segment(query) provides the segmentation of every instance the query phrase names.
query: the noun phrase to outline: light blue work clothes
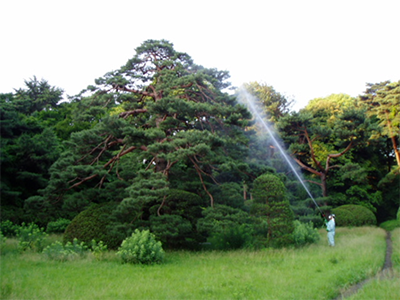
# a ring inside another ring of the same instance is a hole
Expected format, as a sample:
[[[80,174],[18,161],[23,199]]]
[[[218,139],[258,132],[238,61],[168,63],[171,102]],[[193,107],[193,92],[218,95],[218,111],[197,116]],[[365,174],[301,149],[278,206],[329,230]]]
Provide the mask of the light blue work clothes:
[[[328,242],[330,246],[335,246],[335,240],[334,242],[335,232],[335,222],[333,218],[332,218],[326,223],[328,233],[327,234],[328,238]]]

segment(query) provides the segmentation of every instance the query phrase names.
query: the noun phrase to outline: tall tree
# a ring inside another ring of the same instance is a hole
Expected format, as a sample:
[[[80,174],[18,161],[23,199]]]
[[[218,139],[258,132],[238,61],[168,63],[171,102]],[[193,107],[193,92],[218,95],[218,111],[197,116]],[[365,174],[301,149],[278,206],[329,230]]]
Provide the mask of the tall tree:
[[[52,179],[46,192],[46,197],[55,203],[61,199],[62,195],[66,196],[92,188],[104,189],[118,181],[126,183],[120,185],[124,192],[113,191],[114,200],[122,201],[126,211],[137,210],[137,191],[128,187],[135,177],[135,185],[139,186],[135,170],[152,170],[163,175],[171,187],[180,180],[176,177],[184,167],[198,177],[198,182],[209,196],[212,207],[214,200],[207,186],[216,180],[216,175],[223,171],[235,169],[245,153],[247,140],[243,134],[242,129],[250,115],[243,106],[237,105],[235,98],[221,91],[229,86],[227,72],[204,68],[193,63],[189,55],[174,50],[173,45],[167,41],[148,40],[136,49],[136,55],[119,69],[108,73],[103,77],[96,80],[96,86],[91,86],[80,96],[80,120],[96,120],[97,124],[91,129],[72,134],[67,146],[68,152],[52,168]],[[97,201],[100,199],[86,198],[86,201]],[[147,195],[141,195],[140,199],[147,199]]]
[[[50,120],[41,118],[40,115],[45,106],[39,99],[51,99],[54,106],[61,98],[62,90],[52,87],[46,81],[38,82],[35,77],[32,81],[26,82],[26,88],[18,90],[16,94],[4,94],[0,95],[1,112],[0,116],[1,146],[1,213],[3,219],[11,219],[16,222],[23,221],[33,221],[32,216],[23,216],[24,200],[36,194],[38,190],[46,187],[49,176],[49,168],[56,160],[60,153],[60,142],[49,124]],[[37,100],[42,104],[37,105]]]
[[[274,122],[278,121],[280,117],[281,117],[288,113],[293,103],[293,100],[289,100],[287,97],[276,91],[273,87],[266,84],[267,83],[249,82],[251,83],[244,84],[244,88],[252,95],[255,97],[264,111],[263,112],[267,117],[269,121]],[[238,98],[243,96],[239,93]]]
[[[62,99],[63,90],[57,87],[51,86],[47,81],[43,79],[39,81],[35,75],[31,80],[24,80],[26,87],[15,90],[15,96],[14,103],[18,106],[18,110],[23,113],[28,114],[32,114],[33,112],[51,108],[55,108]]]
[[[400,81],[395,82],[385,81],[377,84],[368,83],[365,93],[359,97],[360,101],[366,105],[368,110],[369,116],[378,118],[380,127],[382,128],[381,134],[388,137],[391,141],[394,154],[397,164],[400,168],[399,136],[400,134]]]
[[[270,245],[284,246],[292,243],[292,234],[294,229],[293,220],[294,215],[287,197],[286,189],[283,183],[279,177],[273,174],[264,174],[256,178],[253,191],[254,197],[254,201],[251,210],[254,215],[262,216],[266,221],[268,225],[267,244]]]
[[[331,170],[340,166],[341,164],[332,164],[335,160],[337,161],[352,149],[364,142],[369,138],[370,132],[370,125],[363,109],[354,108],[341,111],[335,114],[329,114],[325,108],[316,110],[307,108],[299,112],[295,112],[281,119],[278,125],[282,134],[284,141],[288,144],[295,160],[303,169],[319,177],[319,181],[310,181],[321,186],[323,198],[328,196],[327,181],[328,176]]]

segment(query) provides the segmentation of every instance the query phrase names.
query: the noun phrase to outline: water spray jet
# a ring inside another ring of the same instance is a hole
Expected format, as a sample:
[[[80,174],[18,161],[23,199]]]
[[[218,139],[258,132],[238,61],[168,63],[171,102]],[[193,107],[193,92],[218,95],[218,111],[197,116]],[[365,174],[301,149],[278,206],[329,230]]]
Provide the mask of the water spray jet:
[[[256,102],[258,102],[255,97],[248,92],[244,87],[239,89],[239,94],[241,98],[245,100],[245,103],[242,102],[250,111],[255,118],[258,123],[268,132],[271,137],[272,141],[274,145],[279,151],[303,187],[314,203],[322,216],[323,213],[299,173],[293,164],[292,160],[286,152],[276,136],[274,131],[271,127],[266,120],[265,116],[260,109],[257,109]]]

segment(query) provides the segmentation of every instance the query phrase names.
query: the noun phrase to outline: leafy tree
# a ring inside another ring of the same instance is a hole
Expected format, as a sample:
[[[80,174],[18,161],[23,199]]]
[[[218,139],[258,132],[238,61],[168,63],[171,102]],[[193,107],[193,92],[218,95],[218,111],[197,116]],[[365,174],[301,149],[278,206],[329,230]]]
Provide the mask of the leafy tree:
[[[360,101],[367,106],[369,116],[376,117],[379,121],[379,125],[381,128],[381,134],[391,140],[392,148],[398,167],[400,167],[399,137],[400,131],[399,132],[400,123],[400,81],[395,82],[385,81],[377,84],[368,83],[365,93],[359,97]]]
[[[327,179],[332,170],[346,163],[344,155],[352,149],[359,147],[369,139],[372,128],[370,123],[365,114],[365,110],[355,107],[343,110],[339,110],[336,114],[330,114],[329,109],[329,105],[318,107],[314,104],[311,108],[307,108],[298,112],[294,112],[280,119],[278,126],[285,142],[290,146],[290,150],[296,162],[305,170],[318,177],[320,181],[310,181],[322,187],[322,197],[328,197],[328,192]],[[338,163],[332,164],[334,160]]]
[[[268,117],[268,121],[275,122],[281,117],[288,113],[293,103],[293,100],[289,100],[284,96],[275,90],[272,86],[269,86],[265,83],[251,82],[244,85],[245,90],[256,98],[260,103],[264,111],[263,112]],[[238,97],[240,98],[244,96],[239,93]]]

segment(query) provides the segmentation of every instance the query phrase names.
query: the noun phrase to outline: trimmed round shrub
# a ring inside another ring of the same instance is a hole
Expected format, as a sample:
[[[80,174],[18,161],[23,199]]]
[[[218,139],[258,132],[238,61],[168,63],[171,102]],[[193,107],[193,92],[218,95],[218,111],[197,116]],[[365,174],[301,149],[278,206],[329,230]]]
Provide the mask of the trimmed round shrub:
[[[400,227],[400,220],[389,220],[380,224],[380,227],[388,231],[391,231],[395,229]]]
[[[64,243],[70,242],[72,243],[75,238],[89,245],[90,245],[92,240],[101,241],[111,249],[117,249],[122,241],[119,237],[111,234],[108,227],[111,223],[110,214],[116,208],[118,204],[113,202],[95,205],[94,205],[77,215],[71,222],[66,229],[63,238]]]
[[[149,230],[145,230],[141,231],[136,229],[132,236],[127,238],[123,241],[121,245],[118,249],[117,255],[121,258],[124,263],[141,264],[150,264],[161,263],[164,258],[164,251],[162,248],[162,244],[160,241],[156,241],[155,236]]]
[[[363,206],[359,205],[344,205],[333,209],[332,211],[336,216],[336,221],[338,226],[356,226],[375,225],[377,224],[377,220],[373,212],[367,208]]]

